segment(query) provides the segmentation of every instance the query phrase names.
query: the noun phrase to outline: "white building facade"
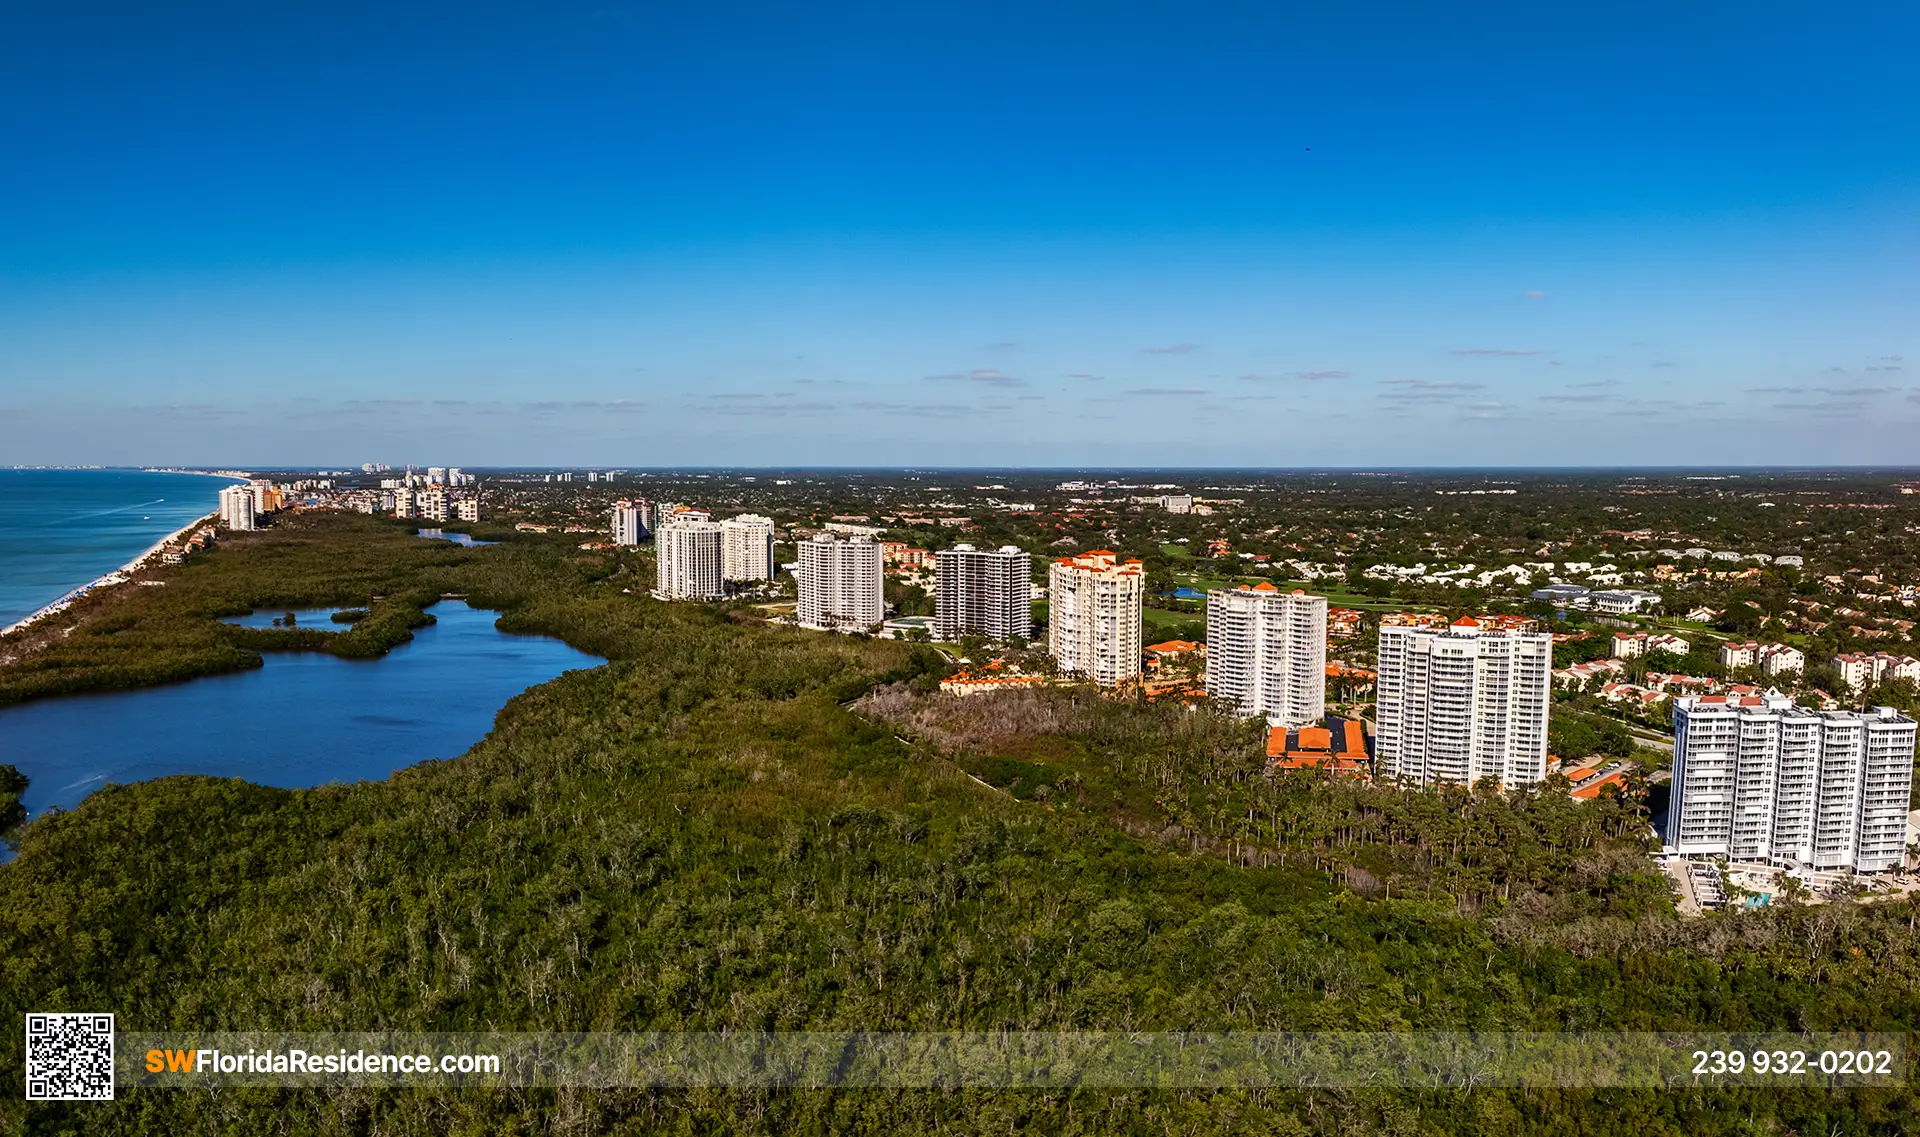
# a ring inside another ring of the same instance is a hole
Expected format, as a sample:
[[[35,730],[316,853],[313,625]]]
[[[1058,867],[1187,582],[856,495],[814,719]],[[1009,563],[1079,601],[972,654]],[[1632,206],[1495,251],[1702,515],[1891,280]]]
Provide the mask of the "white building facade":
[[[1057,559],[1049,568],[1048,650],[1063,672],[1088,678],[1102,686],[1113,686],[1139,679],[1142,663],[1142,621],[1146,573],[1138,559],[1120,563],[1112,551],[1096,550],[1074,557]]]
[[[219,494],[220,520],[233,531],[250,531],[256,528],[255,498],[251,486],[233,485],[221,490]]]
[[[451,516],[451,504],[449,495],[444,485],[434,484],[418,491],[415,496],[415,517],[443,522],[448,521]]]
[[[621,546],[636,546],[647,540],[652,528],[652,520],[649,514],[648,503],[643,499],[630,500],[623,499],[613,502],[611,517],[611,532],[614,543]]]
[[[1843,682],[1855,693],[1889,678],[1905,679],[1920,683],[1920,660],[1888,653],[1857,653],[1836,654],[1833,663]]]
[[[1209,696],[1233,701],[1242,717],[1263,716],[1271,726],[1299,726],[1317,723],[1324,717],[1325,692],[1327,599],[1297,590],[1284,593],[1268,582],[1208,593],[1206,683]]]
[[[1731,668],[1759,667],[1766,675],[1773,676],[1791,672],[1803,672],[1805,665],[1804,653],[1790,646],[1776,643],[1762,644],[1754,640],[1743,643],[1724,643],[1719,648],[1719,660],[1723,667]]]
[[[936,553],[935,599],[936,603],[935,631],[938,639],[951,642],[963,635],[978,635],[1001,641],[1032,638],[1032,584],[1030,555],[1016,546],[1004,546],[997,550],[980,550],[966,543]]]
[[[1675,698],[1673,782],[1667,821],[1667,845],[1684,855],[1706,855],[1786,867],[1877,872],[1904,864],[1916,726],[1913,719],[1887,706],[1866,713],[1807,710],[1776,691],[1757,697],[1704,696]]]
[[[802,627],[839,631],[867,631],[883,623],[885,611],[881,547],[869,537],[859,536],[841,539],[830,533],[821,533],[799,544],[799,557],[796,578],[798,589],[797,620]]]
[[[1475,620],[1465,619],[1447,629],[1382,625],[1379,638],[1376,723],[1376,754],[1382,778],[1404,777],[1417,784],[1453,783],[1472,784],[1489,777],[1509,790],[1545,779],[1553,638],[1547,633],[1484,631]]]
[[[752,514],[743,514],[722,522],[723,538],[723,579],[729,582],[752,582],[772,579],[774,570],[773,548],[774,540],[774,524],[771,518]]]
[[[665,600],[716,600],[724,597],[722,569],[722,528],[706,514],[696,511],[683,511],[661,526],[655,536],[657,575],[656,597]]]
[[[1616,658],[1632,658],[1644,656],[1652,652],[1661,652],[1684,656],[1691,651],[1691,643],[1685,639],[1674,635],[1641,632],[1631,633],[1613,633],[1611,644],[1611,655]]]
[[[255,515],[256,519],[274,510],[278,504],[278,494],[271,480],[257,478],[250,481],[250,491],[253,496]]]

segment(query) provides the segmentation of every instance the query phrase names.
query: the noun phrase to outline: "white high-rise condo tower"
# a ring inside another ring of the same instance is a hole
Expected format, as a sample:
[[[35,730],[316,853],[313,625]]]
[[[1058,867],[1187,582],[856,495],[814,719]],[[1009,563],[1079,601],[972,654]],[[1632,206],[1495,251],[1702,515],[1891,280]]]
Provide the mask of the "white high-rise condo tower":
[[[768,580],[773,577],[773,522],[771,518],[750,514],[743,514],[721,522],[723,537],[723,578],[730,583]]]
[[[715,600],[724,597],[722,570],[722,529],[703,511],[683,510],[669,519],[656,531],[657,587],[652,595],[665,600]]]
[[[233,531],[252,531],[255,527],[255,497],[251,486],[233,485],[221,490],[219,496],[220,520]]]
[[[1541,781],[1545,776],[1552,641],[1550,634],[1485,631],[1469,617],[1445,630],[1388,625],[1380,628],[1377,689],[1377,760],[1383,778],[1403,777],[1421,785],[1445,782],[1471,784],[1490,778],[1508,789]]]
[[[623,500],[613,502],[611,522],[612,536],[615,544],[623,546],[637,546],[647,539],[651,526],[651,520],[648,514],[648,503],[643,499]]]
[[[1119,563],[1116,554],[1107,550],[1094,550],[1079,556],[1057,559],[1049,568],[1048,646],[1061,671],[1088,678],[1102,686],[1114,686],[1138,679],[1142,658],[1141,628],[1145,585],[1145,570],[1138,559]]]
[[[1678,697],[1673,701],[1674,751],[1667,843],[1682,854],[1711,855],[1788,867],[1874,872],[1903,866],[1916,734],[1916,722],[1890,706],[1866,713],[1809,710],[1774,690],[1763,696]]]
[[[882,550],[871,538],[862,536],[840,539],[828,532],[799,543],[797,620],[801,626],[820,630],[865,631],[882,624],[884,617]]]
[[[1268,582],[1209,593],[1207,613],[1207,690],[1210,696],[1232,700],[1243,717],[1264,716],[1271,726],[1302,726],[1318,722],[1324,717],[1327,599],[1297,590],[1284,593]]]
[[[953,641],[964,635],[981,635],[995,640],[1030,639],[1032,634],[1032,584],[1030,555],[1016,546],[1005,546],[997,550],[979,550],[966,543],[936,553],[936,636],[943,641]]]

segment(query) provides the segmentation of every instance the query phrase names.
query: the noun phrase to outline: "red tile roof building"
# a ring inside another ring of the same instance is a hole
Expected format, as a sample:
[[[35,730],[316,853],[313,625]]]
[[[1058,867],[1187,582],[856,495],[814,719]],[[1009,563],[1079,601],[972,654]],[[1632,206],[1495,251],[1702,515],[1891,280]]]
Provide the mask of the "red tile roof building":
[[[1333,719],[1335,727],[1313,726],[1294,728],[1274,726],[1268,732],[1267,754],[1281,770],[1324,769],[1341,776],[1370,777],[1370,763],[1362,727],[1358,721]]]
[[[1141,561],[1133,558],[1122,563],[1111,550],[1099,549],[1075,556],[1058,558],[1049,568],[1048,647],[1063,672],[1088,678],[1102,686],[1116,686],[1137,679],[1141,673],[1142,616],[1146,575]]]

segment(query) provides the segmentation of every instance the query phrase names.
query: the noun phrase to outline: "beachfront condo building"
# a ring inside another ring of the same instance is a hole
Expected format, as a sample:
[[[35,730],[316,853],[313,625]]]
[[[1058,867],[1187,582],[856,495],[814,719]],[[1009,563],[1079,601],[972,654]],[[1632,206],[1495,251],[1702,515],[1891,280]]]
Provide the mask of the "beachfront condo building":
[[[255,496],[251,487],[244,485],[233,485],[221,490],[218,496],[220,520],[232,531],[252,531],[256,526]]]
[[[1553,638],[1545,633],[1488,630],[1469,617],[1447,628],[1384,625],[1379,632],[1375,752],[1381,777],[1428,785],[1445,782],[1469,785],[1488,778],[1509,789],[1538,782],[1545,777]]]
[[[1207,689],[1209,696],[1229,701],[1243,717],[1263,716],[1271,726],[1297,727],[1320,723],[1325,714],[1327,599],[1297,590],[1285,592],[1264,581],[1256,585],[1209,591],[1207,607]]]
[[[648,539],[652,526],[646,499],[623,499],[614,502],[612,507],[611,528],[614,543],[621,546],[637,546]]]
[[[1145,582],[1145,571],[1139,560],[1119,562],[1116,554],[1107,550],[1094,550],[1082,555],[1057,559],[1049,566],[1048,649],[1062,672],[1087,678],[1102,686],[1114,686],[1138,680],[1142,666],[1142,623]]]
[[[723,537],[723,579],[728,582],[750,582],[770,580],[774,572],[773,548],[774,542],[774,524],[771,518],[750,514],[743,514],[721,522]]]
[[[249,482],[254,501],[254,510],[256,519],[283,507],[283,497],[281,489],[270,479],[256,478]]]
[[[657,585],[653,595],[662,600],[716,600],[725,597],[722,568],[722,528],[704,512],[684,509],[671,516],[655,533]]]
[[[999,641],[1032,638],[1032,584],[1030,555],[1016,546],[1004,546],[996,550],[980,550],[967,543],[936,553],[935,599],[936,603],[935,631],[938,639],[951,642],[964,635],[982,636]]]
[[[1889,706],[1866,712],[1810,710],[1774,690],[1762,696],[1690,696],[1673,699],[1674,752],[1665,844],[1682,854],[1715,856],[1782,867],[1873,872],[1899,868],[1904,864],[1916,721]]]
[[[797,619],[802,628],[841,631],[867,631],[883,623],[884,616],[882,549],[868,536],[841,537],[823,532],[799,543]]]

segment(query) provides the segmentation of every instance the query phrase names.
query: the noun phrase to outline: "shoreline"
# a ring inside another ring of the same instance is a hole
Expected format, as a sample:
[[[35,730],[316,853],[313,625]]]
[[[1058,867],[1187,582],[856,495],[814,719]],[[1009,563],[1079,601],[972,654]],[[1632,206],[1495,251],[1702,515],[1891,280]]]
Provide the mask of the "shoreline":
[[[217,521],[220,515],[217,510],[194,520],[160,540],[123,566],[72,590],[20,620],[0,630],[0,638],[25,629],[42,620],[65,610],[74,602],[98,588],[114,586],[125,582],[131,574],[139,571],[165,548],[201,526]]]
[[[251,475],[236,471],[224,471],[148,468],[139,468],[140,473],[219,477],[241,483],[249,482]]]
[[[81,597],[100,587],[109,587],[124,582],[128,574],[138,571],[161,550],[198,527],[218,520],[220,512],[216,509],[162,538],[126,564],[67,592],[0,630],[0,638],[12,635],[64,610]],[[210,471],[139,468],[139,472],[153,474],[175,474],[220,477],[242,485],[248,480],[239,474]]]

